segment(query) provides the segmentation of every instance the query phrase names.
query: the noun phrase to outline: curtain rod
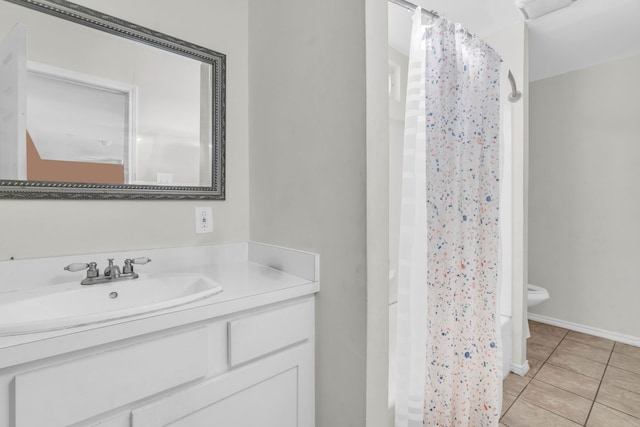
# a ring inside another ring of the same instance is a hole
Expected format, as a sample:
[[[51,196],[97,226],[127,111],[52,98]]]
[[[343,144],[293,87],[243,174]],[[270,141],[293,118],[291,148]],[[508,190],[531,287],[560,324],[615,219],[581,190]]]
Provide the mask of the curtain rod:
[[[419,6],[405,0],[388,0],[388,2],[395,4],[404,8],[411,11],[415,11],[415,9]],[[432,18],[438,18],[439,16],[437,12],[429,10],[427,10],[421,7],[422,13],[427,15],[431,17]]]
[[[508,79],[510,83],[512,91],[509,95],[508,100],[511,102],[517,102],[521,98],[522,94],[517,88],[516,81],[510,69],[508,75]],[[388,0],[389,3],[392,3],[402,7],[410,11],[414,11],[419,6],[412,3],[406,0]],[[422,13],[432,18],[440,18],[439,14],[435,11],[427,10],[421,7]]]

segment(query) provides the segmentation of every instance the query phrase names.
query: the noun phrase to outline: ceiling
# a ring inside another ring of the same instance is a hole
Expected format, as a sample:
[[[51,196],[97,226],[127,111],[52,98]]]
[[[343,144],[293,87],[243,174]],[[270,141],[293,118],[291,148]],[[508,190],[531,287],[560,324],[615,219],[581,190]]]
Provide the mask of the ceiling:
[[[529,81],[533,81],[640,53],[640,0],[578,0],[570,6],[526,22],[529,28]],[[426,9],[434,11],[452,21],[461,23],[473,33],[479,36],[487,35],[501,30],[524,20],[513,0],[409,0]],[[411,13],[399,6],[389,3],[389,44],[395,49],[407,54],[411,23]]]

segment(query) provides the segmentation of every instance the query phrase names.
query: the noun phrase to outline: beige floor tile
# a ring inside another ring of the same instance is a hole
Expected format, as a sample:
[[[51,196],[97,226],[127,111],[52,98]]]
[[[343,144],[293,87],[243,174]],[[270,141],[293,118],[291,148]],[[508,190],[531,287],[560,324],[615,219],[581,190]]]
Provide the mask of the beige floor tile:
[[[502,419],[501,422],[509,427],[573,427],[580,425],[567,419],[523,400],[519,398],[512,406]]]
[[[564,350],[578,356],[601,363],[606,364],[608,361],[611,354],[611,350],[593,346],[569,339],[562,342],[558,347],[557,350]]]
[[[537,373],[542,366],[545,360],[531,359],[532,358],[528,359],[530,369],[529,370],[526,375],[526,377],[533,378]]]
[[[614,351],[615,353],[619,353],[630,357],[640,358],[640,347],[638,347],[630,345],[617,342],[615,344]]]
[[[551,334],[539,333],[532,331],[531,336],[527,341],[528,344],[533,343],[541,345],[548,347],[555,348],[563,339],[565,335],[557,335]]]
[[[600,389],[596,398],[596,401],[611,408],[615,409],[632,416],[640,418],[640,394],[635,393],[613,385],[603,383],[600,387]]]
[[[542,323],[529,320],[529,324],[531,335],[542,335],[553,336],[563,338],[568,332],[568,330],[563,328],[558,327]]]
[[[592,405],[592,401],[556,387],[534,379],[526,388],[521,395],[520,398],[580,424],[585,424]]]
[[[552,355],[547,362],[552,365],[560,367],[576,373],[600,380],[605,372],[606,365],[577,356],[567,352],[556,350]]]
[[[501,416],[503,416],[514,402],[516,400],[517,396],[518,395],[514,395],[507,393],[503,393],[502,404],[502,409]]]
[[[503,391],[510,394],[518,396],[522,391],[527,386],[531,379],[527,377],[522,377],[514,373],[510,373],[504,381],[503,384]]]
[[[609,384],[640,394],[640,374],[638,374],[614,367],[615,366],[608,366],[603,379],[603,384]]]
[[[535,359],[545,361],[554,350],[554,347],[548,347],[535,343],[527,342],[527,359]]]
[[[538,373],[535,378],[538,380],[591,400],[595,399],[600,383],[598,379],[589,377],[549,364],[545,364]]]
[[[610,360],[609,365],[635,373],[640,375],[640,359],[633,357],[627,356],[623,354],[617,353],[613,353]]]
[[[565,338],[571,340],[596,347],[602,348],[606,350],[611,350],[614,345],[614,341],[603,338],[590,335],[578,332],[573,331],[569,331]]]
[[[586,426],[589,427],[640,427],[640,419],[628,415],[605,406],[598,403],[595,403]]]

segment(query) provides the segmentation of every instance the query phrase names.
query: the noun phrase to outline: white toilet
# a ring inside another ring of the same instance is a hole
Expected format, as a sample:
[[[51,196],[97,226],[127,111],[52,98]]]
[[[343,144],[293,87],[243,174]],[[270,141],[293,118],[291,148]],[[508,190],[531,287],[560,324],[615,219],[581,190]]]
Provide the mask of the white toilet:
[[[537,305],[547,300],[550,296],[548,292],[545,288],[539,286],[528,284],[527,293],[527,306],[530,307]]]
[[[537,305],[547,300],[550,296],[548,292],[545,288],[539,286],[528,284],[527,291],[527,306],[530,307]],[[526,339],[530,338],[530,334],[528,320],[526,323]]]

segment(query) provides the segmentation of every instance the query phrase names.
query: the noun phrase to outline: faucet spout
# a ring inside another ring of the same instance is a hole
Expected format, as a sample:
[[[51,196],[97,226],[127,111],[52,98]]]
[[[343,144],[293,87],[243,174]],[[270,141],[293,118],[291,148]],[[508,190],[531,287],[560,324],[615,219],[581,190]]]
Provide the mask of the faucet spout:
[[[113,264],[113,258],[109,259],[108,260],[108,265],[104,270],[104,275],[105,277],[116,278],[120,277],[121,274],[120,269],[118,266]]]

